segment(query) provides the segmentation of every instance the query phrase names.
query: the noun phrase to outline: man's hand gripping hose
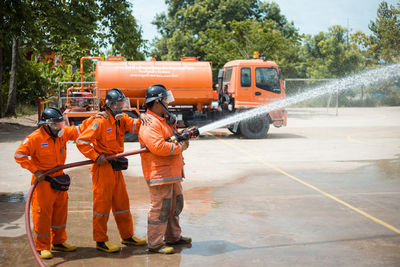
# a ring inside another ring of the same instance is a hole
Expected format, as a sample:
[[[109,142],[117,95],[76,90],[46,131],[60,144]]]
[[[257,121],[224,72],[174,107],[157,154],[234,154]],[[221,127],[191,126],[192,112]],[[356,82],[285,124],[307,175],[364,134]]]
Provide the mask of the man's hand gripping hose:
[[[189,128],[191,129],[186,129],[182,132],[181,133],[174,130],[174,136],[172,136],[169,140],[169,141],[174,142],[179,142],[189,140],[189,139],[198,137],[200,134],[198,128]]]
[[[191,129],[186,129],[182,132],[177,132],[179,131],[174,130],[174,135],[167,140],[169,142],[178,143],[182,146],[182,150],[185,151],[189,146],[189,139],[192,138],[198,137],[200,134],[199,130],[196,128],[189,128]]]

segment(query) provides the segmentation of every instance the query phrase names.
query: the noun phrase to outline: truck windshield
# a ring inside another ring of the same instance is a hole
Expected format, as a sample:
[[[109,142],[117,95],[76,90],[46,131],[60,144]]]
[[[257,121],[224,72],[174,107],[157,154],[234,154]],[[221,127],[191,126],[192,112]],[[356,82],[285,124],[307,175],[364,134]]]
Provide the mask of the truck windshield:
[[[275,68],[256,68],[256,87],[265,90],[270,91],[276,93],[281,93],[279,79],[277,71]]]
[[[230,67],[231,68],[226,68],[224,79],[224,82],[229,82],[231,79],[232,72],[232,68]]]

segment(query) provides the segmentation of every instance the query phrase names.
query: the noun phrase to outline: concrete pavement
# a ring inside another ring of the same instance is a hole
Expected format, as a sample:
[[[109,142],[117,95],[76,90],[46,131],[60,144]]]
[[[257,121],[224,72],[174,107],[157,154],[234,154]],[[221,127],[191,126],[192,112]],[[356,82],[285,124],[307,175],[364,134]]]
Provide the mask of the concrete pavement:
[[[74,266],[119,266],[125,264],[136,266],[360,266],[400,266],[400,107],[388,108],[353,108],[339,109],[339,116],[327,113],[326,109],[289,109],[288,127],[282,128],[271,128],[267,140],[248,140],[235,137],[225,130],[219,129],[192,141],[188,150],[184,152],[186,179],[183,184],[185,201],[185,207],[180,219],[184,234],[193,237],[192,247],[177,247],[178,253],[171,255],[146,254],[145,248],[123,247],[120,253],[109,255],[94,249],[91,224],[92,212],[91,179],[88,165],[65,171],[74,179],[70,190],[68,227],[69,241],[79,247],[76,253],[55,253],[55,258],[45,262],[49,265]],[[23,222],[23,202],[6,202],[4,197],[0,205],[0,265],[5,266],[30,266],[35,263],[27,243]],[[149,201],[147,186],[142,176],[139,156],[131,156],[129,160],[130,167],[124,174],[130,196],[136,235],[145,236]],[[0,134],[2,148],[7,152],[1,154],[0,192],[25,192],[29,187],[29,173],[15,164],[11,156],[22,139],[17,135],[4,139],[5,134]],[[68,147],[68,162],[85,160],[72,142]],[[109,217],[109,234],[111,242],[118,243],[119,239],[114,219]],[[127,143],[125,150],[138,149],[138,143]]]

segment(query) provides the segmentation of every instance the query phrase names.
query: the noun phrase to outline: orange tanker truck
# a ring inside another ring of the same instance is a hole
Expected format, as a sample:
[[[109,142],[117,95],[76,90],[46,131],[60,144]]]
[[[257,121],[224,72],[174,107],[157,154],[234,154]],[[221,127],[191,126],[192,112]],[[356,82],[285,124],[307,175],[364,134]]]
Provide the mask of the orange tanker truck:
[[[213,89],[212,69],[211,62],[200,61],[192,57],[185,57],[178,61],[127,61],[122,57],[110,57],[105,61],[99,57],[83,57],[81,61],[81,81],[77,85],[62,89],[59,93],[59,104],[64,111],[64,115],[70,124],[75,124],[98,111],[104,100],[107,92],[113,88],[120,88],[126,96],[130,98],[131,108],[125,112],[129,115],[135,117],[142,108],[146,91],[149,86],[155,84],[162,84],[172,91],[175,99],[170,105],[170,109],[178,116],[178,127],[200,126],[234,114],[285,98],[285,91],[279,67],[275,62],[263,60],[258,58],[246,60],[236,60],[226,63],[218,74],[218,84]],[[240,122],[228,126],[229,131],[247,138],[262,138],[266,136],[271,123],[277,127],[286,126],[287,115],[285,109],[280,109],[250,120]],[[83,60],[94,60],[95,64],[94,81],[85,82],[83,78]],[[135,138],[132,136],[125,136],[128,141]]]

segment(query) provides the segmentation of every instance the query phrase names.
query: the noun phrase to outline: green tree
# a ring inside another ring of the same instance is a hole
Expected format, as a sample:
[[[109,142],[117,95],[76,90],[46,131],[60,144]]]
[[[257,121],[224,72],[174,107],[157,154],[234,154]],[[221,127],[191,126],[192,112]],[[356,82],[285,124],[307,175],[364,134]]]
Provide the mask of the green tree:
[[[2,3],[1,16],[2,14],[2,22],[0,28],[1,37],[0,42],[0,46],[3,51],[3,46],[11,46],[11,59],[10,78],[6,110],[5,109],[5,114],[9,116],[15,115],[15,111],[17,90],[17,76],[19,52],[19,44],[23,41],[30,41],[35,39],[34,21],[31,16],[28,15],[31,7],[31,3],[19,0],[4,0]]]
[[[361,65],[362,65],[361,69],[365,69],[376,68],[378,65],[379,61],[378,46],[376,36],[368,35],[360,31],[358,31],[350,35],[350,46],[353,51],[357,51],[361,57]]]
[[[202,0],[198,1],[182,0],[167,0],[168,10],[168,14],[162,13],[157,15],[153,23],[157,28],[161,35],[161,39],[155,41],[154,45],[155,49],[152,51],[152,55],[159,59],[168,60],[177,60],[183,56],[197,56],[204,57],[205,54],[201,47],[208,42],[207,36],[203,36],[205,32],[211,30],[230,30],[227,22],[236,21],[243,21],[249,19],[253,19],[262,21],[270,17],[274,17],[284,23],[285,19],[276,12],[277,5],[273,3],[269,4],[265,4],[257,0]]]
[[[295,61],[301,38],[293,24],[288,22],[286,18],[280,12],[279,6],[275,3],[267,3],[257,0],[202,0],[198,1],[178,0],[167,0],[168,12],[157,15],[153,22],[157,27],[162,38],[155,40],[151,55],[160,60],[177,60],[184,56],[199,56],[202,60],[212,60],[214,69],[222,67],[229,59],[250,58],[255,50],[267,58],[283,62],[293,76],[296,71]]]
[[[32,44],[30,48],[39,53],[48,53],[53,51],[60,55],[63,55],[63,61],[67,64],[78,64],[80,57],[93,53],[98,53],[98,45],[96,41],[98,37],[97,30],[99,17],[99,6],[98,1],[93,0],[81,1],[74,0],[70,1],[63,1],[51,0],[49,1],[33,1],[33,6],[32,13],[35,19],[35,27],[40,33],[41,43]]]
[[[307,74],[308,78],[337,78],[357,72],[361,69],[361,56],[357,51],[353,50],[347,40],[347,32],[342,26],[337,25],[329,28],[327,33],[321,32],[313,36],[306,36],[303,51],[303,57],[306,62]]]
[[[104,43],[111,45],[111,50],[114,55],[118,54],[124,56],[129,60],[144,60],[144,54],[139,50],[145,47],[145,42],[142,37],[142,28],[137,24],[136,20],[132,14],[132,5],[127,1],[119,1],[103,0],[101,6],[101,11],[100,13],[102,18],[101,23],[106,30],[101,33],[101,37],[105,38]]]
[[[375,21],[371,21],[369,27],[375,36],[377,40],[377,50],[381,59],[385,62],[389,63],[398,62],[400,61],[400,3],[397,4],[397,8],[392,5],[389,6],[387,2],[384,1],[380,3],[377,13],[377,17]]]
[[[266,19],[262,22],[250,19],[242,21],[235,21],[229,22],[223,29],[210,29],[201,35],[203,39],[209,39],[202,48],[205,53],[205,59],[212,61],[215,68],[220,68],[228,61],[241,58],[251,58],[256,50],[260,55],[269,60],[273,60],[277,62],[286,70],[290,70],[296,72],[294,64],[292,67],[290,64],[294,63],[292,60],[298,52],[298,48],[300,47],[299,36],[295,35],[291,38],[286,38],[284,33],[279,30],[279,26],[277,22],[270,19]],[[288,71],[285,73],[289,76],[294,74]]]
[[[8,97],[6,115],[15,115],[15,108],[17,97],[24,95],[32,88],[32,95],[44,94],[45,90],[39,90],[35,83],[43,84],[42,88],[49,88],[38,77],[50,78],[46,73],[26,75],[36,80],[23,79],[19,83],[18,78],[19,68],[34,72],[45,70],[34,66],[29,65],[33,63],[26,62],[22,54],[48,54],[52,52],[63,56],[64,63],[70,64],[74,67],[79,66],[79,59],[83,56],[98,55],[102,47],[111,44],[114,53],[120,53],[130,59],[144,59],[143,53],[138,50],[145,46],[141,36],[141,30],[132,14],[131,4],[127,1],[97,0],[80,1],[76,0],[67,1],[53,0],[44,1],[34,0],[2,0],[0,12],[3,20],[0,26],[0,79],[1,89],[5,89],[3,79],[9,81],[8,90]],[[60,80],[66,72],[62,71],[60,75],[54,75]],[[10,62],[10,69],[4,67],[3,62]],[[26,96],[19,101],[27,100]],[[9,70],[12,74],[7,78]],[[17,88],[25,93],[17,92]]]

